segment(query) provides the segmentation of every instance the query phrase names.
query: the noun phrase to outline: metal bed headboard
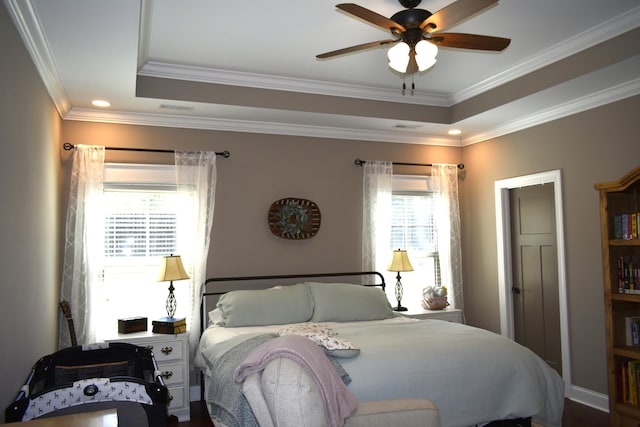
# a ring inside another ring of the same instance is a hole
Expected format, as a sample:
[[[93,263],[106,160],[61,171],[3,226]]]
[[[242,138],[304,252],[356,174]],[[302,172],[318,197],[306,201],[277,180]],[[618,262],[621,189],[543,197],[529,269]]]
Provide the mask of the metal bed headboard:
[[[364,277],[373,275],[374,283],[370,284],[363,284],[363,286],[380,287],[384,292],[386,285],[384,277],[380,272],[374,271],[368,271],[366,272],[352,272],[330,273],[300,274],[276,275],[250,276],[224,277],[216,277],[206,279],[204,284],[205,290],[202,296],[200,312],[200,335],[206,329],[206,299],[210,296],[219,296],[231,291],[228,290],[220,291],[207,291],[207,285],[212,283],[262,281],[282,279],[315,278],[337,277],[356,276]]]

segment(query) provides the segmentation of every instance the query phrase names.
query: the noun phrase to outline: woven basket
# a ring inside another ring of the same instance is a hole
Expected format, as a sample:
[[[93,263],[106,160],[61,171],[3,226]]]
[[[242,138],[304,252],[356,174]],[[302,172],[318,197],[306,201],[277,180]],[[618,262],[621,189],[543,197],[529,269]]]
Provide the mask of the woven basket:
[[[425,309],[434,310],[440,310],[446,308],[449,304],[446,296],[437,296],[422,300],[422,304]]]

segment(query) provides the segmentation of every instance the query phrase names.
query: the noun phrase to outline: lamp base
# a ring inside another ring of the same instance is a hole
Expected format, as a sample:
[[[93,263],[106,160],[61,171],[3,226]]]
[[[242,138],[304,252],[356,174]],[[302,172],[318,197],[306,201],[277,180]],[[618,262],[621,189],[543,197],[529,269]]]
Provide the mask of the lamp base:
[[[397,304],[398,305],[392,309],[395,311],[406,311],[409,310],[405,307],[401,306],[401,300],[403,296],[403,288],[401,282],[400,272],[398,272],[396,278],[397,279],[395,287],[395,293]]]

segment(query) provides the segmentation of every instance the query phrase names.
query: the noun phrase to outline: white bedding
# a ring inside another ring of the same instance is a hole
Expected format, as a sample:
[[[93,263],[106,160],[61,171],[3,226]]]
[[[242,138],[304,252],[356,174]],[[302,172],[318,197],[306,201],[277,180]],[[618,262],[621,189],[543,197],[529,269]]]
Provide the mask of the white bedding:
[[[323,322],[337,331],[338,335],[355,343],[361,350],[357,357],[338,359],[352,380],[348,387],[359,401],[413,397],[421,397],[431,400],[439,407],[443,427],[467,427],[496,420],[530,417],[548,427],[560,427],[564,404],[563,383],[559,375],[530,350],[497,334],[460,324],[436,320],[415,320],[398,316],[390,319],[370,321],[337,323]],[[228,328],[216,326],[209,327],[202,336],[195,362],[208,376],[206,356],[225,347],[224,342],[230,338],[245,334],[252,336],[257,333],[275,333],[286,325]]]

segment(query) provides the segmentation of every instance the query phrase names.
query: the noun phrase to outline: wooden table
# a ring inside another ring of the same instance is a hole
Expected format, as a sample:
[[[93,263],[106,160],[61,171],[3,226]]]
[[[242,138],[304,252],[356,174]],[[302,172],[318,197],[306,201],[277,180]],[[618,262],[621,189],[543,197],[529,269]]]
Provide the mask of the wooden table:
[[[30,427],[114,427],[118,426],[117,409],[110,409],[108,410],[95,411],[55,417],[42,418],[21,423],[21,426]]]

